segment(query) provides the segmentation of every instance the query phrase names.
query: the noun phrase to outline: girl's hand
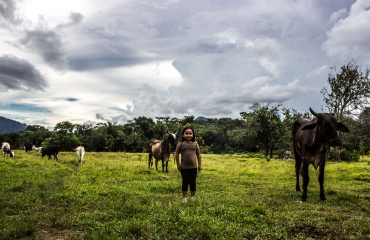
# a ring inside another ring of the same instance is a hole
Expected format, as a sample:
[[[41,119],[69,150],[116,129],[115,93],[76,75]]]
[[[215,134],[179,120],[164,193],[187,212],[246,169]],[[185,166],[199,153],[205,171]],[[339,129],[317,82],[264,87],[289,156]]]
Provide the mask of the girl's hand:
[[[201,169],[201,166],[198,166],[198,170],[200,173]]]
[[[181,172],[181,166],[179,166],[177,167],[180,172]]]

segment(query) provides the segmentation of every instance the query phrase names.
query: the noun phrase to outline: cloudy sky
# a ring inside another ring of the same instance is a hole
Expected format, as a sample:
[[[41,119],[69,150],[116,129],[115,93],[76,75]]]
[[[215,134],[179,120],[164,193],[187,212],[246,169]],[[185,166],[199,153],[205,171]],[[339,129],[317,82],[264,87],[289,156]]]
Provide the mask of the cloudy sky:
[[[67,121],[80,124],[99,120],[123,123],[138,116],[155,117],[166,116],[183,118],[190,115],[217,118],[224,117],[239,118],[240,112],[248,110],[252,103],[282,103],[284,107],[292,108],[304,113],[310,106],[319,112],[324,106],[320,90],[327,85],[327,75],[333,72],[332,67],[339,67],[355,59],[364,69],[370,65],[370,0],[206,0],[86,0],[70,1],[48,0],[0,0],[0,116],[31,125],[35,124],[54,127],[57,122]]]

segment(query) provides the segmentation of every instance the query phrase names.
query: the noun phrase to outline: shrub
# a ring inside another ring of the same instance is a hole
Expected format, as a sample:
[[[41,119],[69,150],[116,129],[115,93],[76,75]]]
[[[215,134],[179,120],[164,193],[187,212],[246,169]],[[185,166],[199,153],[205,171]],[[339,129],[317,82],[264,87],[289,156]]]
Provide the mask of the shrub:
[[[356,151],[351,152],[345,149],[342,149],[340,153],[341,159],[343,161],[356,162],[360,160],[360,153],[355,150]]]
[[[340,150],[340,157],[342,161],[352,162],[356,162],[360,160],[360,153],[355,150],[356,151],[350,152],[344,148]],[[330,148],[327,152],[327,159],[330,161],[335,161],[336,159],[336,149],[334,148]]]

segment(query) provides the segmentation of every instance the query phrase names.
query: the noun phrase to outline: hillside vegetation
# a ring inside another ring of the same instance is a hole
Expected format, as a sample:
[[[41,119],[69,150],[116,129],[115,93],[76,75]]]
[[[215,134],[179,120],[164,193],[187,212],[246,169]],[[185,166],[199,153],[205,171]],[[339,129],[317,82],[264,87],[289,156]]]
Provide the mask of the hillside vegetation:
[[[87,152],[82,166],[78,166],[76,153],[69,152],[60,152],[58,162],[41,157],[40,153],[28,153],[18,150],[15,159],[0,158],[0,239],[370,239],[370,158],[363,158],[358,162],[327,162],[325,184],[328,201],[324,203],[320,201],[317,173],[311,165],[310,170],[311,181],[309,185],[308,200],[306,204],[299,204],[300,193],[295,192],[294,161],[272,160],[268,161],[255,155],[225,155],[203,154],[203,170],[198,175],[197,200],[181,203],[181,177],[172,160],[169,165],[169,173],[156,172],[155,168],[147,169],[147,154]]]

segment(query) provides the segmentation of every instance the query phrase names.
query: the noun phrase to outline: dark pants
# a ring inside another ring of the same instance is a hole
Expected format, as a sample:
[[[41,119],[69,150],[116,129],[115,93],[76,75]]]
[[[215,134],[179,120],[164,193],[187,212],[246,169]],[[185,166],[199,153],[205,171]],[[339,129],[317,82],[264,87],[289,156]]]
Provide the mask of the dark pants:
[[[182,181],[182,191],[186,192],[187,190],[188,192],[188,185],[190,185],[190,191],[195,192],[196,190],[196,184],[197,168],[194,168],[190,169],[181,169]]]

